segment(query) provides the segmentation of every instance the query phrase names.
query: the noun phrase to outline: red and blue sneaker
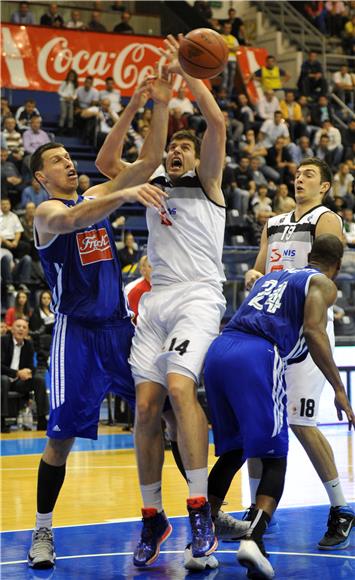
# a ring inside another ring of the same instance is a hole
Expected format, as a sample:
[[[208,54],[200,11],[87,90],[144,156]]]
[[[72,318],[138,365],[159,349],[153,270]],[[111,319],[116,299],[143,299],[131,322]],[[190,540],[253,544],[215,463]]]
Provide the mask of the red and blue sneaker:
[[[187,499],[187,505],[192,533],[192,540],[191,544],[192,554],[194,558],[198,558],[210,555],[212,553],[217,549],[218,543],[215,533],[214,526],[211,515],[211,508],[205,497],[195,497]]]
[[[142,520],[143,526],[140,540],[134,552],[133,561],[134,565],[138,567],[150,566],[159,556],[161,544],[167,540],[172,531],[172,527],[164,512],[158,512],[156,508],[142,508]]]

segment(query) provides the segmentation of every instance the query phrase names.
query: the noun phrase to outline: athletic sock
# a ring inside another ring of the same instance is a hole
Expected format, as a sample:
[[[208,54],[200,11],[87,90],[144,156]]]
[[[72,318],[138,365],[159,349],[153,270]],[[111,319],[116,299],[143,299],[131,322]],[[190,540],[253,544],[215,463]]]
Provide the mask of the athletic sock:
[[[207,487],[208,471],[208,467],[204,468],[190,470],[186,470],[187,481],[189,488],[189,497],[203,497],[207,499]]]
[[[51,529],[52,527],[52,522],[53,512],[43,514],[38,512],[36,514],[36,522],[35,529],[37,530],[41,528],[46,528]]]
[[[39,466],[38,473],[37,496],[37,513],[47,515],[54,511],[55,504],[64,481],[66,468],[66,464],[58,467],[50,465],[41,459]]]
[[[186,474],[181,457],[178,446],[177,441],[170,441],[171,446],[171,450],[176,464],[180,472],[186,481]]]
[[[264,533],[269,524],[271,519],[269,515],[264,511],[260,509],[255,508],[254,515],[249,529],[246,537],[251,539],[258,543],[261,540]]]
[[[161,485],[161,481],[158,481],[151,484],[145,485],[140,485],[144,508],[156,508],[159,512],[163,512],[162,500]]]
[[[344,496],[341,484],[339,478],[326,482],[323,482],[323,484],[327,493],[332,507],[343,506],[348,504]]]
[[[249,483],[251,500],[251,504],[255,504],[256,502],[256,498],[257,492],[261,479],[259,478],[253,478],[249,477]]]

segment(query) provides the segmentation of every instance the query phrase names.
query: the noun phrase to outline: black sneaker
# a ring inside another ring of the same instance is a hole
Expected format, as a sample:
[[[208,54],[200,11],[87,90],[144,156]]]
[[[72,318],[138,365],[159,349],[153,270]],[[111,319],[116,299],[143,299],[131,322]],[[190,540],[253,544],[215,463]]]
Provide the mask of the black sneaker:
[[[331,507],[330,510],[327,524],[328,528],[325,534],[318,544],[318,548],[322,550],[343,549],[349,546],[350,540],[350,533],[355,523],[355,514],[353,510],[350,506],[340,506],[338,507]]]

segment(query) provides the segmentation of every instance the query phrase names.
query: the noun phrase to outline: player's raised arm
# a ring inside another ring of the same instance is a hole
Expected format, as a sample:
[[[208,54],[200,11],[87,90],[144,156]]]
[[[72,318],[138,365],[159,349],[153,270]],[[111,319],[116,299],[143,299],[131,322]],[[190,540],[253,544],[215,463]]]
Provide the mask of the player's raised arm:
[[[333,358],[332,351],[326,329],[327,325],[327,309],[334,304],[337,296],[337,290],[335,284],[324,276],[315,276],[311,280],[309,289],[305,303],[303,333],[310,353],[315,363],[323,373],[333,388],[335,393],[335,402],[337,409],[339,419],[342,419],[341,410],[345,412],[349,421],[355,428],[355,416],[347,397],[346,393],[337,368]]]
[[[165,40],[166,54],[170,60],[169,69],[170,72],[180,74],[185,80],[196,100],[198,106],[207,124],[207,128],[202,139],[200,161],[198,172],[201,182],[209,196],[217,203],[224,205],[224,199],[221,189],[222,175],[225,155],[226,130],[224,117],[212,94],[206,86],[201,80],[194,78],[184,72],[178,60],[179,41],[175,39],[171,34]],[[179,40],[183,39],[183,35],[179,35]]]

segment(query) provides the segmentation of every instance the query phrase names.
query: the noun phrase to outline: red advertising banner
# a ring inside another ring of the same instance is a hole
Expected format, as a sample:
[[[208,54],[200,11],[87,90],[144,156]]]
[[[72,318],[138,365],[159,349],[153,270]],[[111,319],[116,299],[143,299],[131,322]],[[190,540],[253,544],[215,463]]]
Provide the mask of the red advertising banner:
[[[163,39],[149,36],[114,35],[30,26],[3,24],[1,34],[1,54],[2,86],[8,88],[57,92],[60,84],[65,78],[69,70],[74,69],[78,74],[81,85],[87,75],[92,75],[96,81],[94,85],[99,91],[105,87],[104,79],[110,75],[114,78],[115,83],[123,96],[130,96],[137,84],[143,80],[146,75],[152,73],[155,62],[160,61],[162,65],[166,58],[160,55],[159,48],[163,48]],[[265,62],[266,50],[241,47],[238,50],[238,60],[243,77],[260,67]],[[249,95],[254,102],[258,96],[254,83],[249,83],[248,88]],[[178,88],[182,79],[177,77],[174,89]]]

